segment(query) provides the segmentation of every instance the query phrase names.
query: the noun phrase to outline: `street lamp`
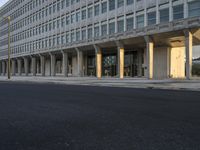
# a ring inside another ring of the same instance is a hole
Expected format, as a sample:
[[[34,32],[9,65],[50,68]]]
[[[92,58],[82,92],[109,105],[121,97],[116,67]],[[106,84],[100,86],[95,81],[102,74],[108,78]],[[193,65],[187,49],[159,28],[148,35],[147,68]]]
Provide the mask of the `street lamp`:
[[[8,20],[8,63],[7,68],[8,72],[7,76],[8,74],[8,79],[12,78],[11,77],[10,73],[11,74],[10,68],[11,70],[10,64],[11,66],[10,53],[10,23],[11,17],[9,16],[4,18]]]

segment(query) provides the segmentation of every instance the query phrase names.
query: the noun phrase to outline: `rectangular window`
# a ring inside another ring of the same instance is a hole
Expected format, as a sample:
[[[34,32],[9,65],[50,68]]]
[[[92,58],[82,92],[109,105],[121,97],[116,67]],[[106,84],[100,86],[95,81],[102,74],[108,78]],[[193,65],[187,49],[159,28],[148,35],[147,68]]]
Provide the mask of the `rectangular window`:
[[[107,12],[107,2],[103,2],[102,5],[102,14]]]
[[[195,0],[197,1],[189,2],[188,5],[189,17],[193,17],[200,16],[200,1],[199,0]]]
[[[124,32],[124,20],[119,20],[121,21],[117,21],[117,29],[118,33]]]
[[[114,34],[115,32],[115,22],[111,22],[113,23],[109,23],[109,34]]]
[[[60,36],[58,36],[57,39],[57,45],[60,45]]]
[[[101,25],[101,34],[102,36],[106,36],[107,34],[107,24],[103,24],[105,25]]]
[[[74,42],[75,40],[75,34],[72,30],[71,35],[71,42]]]
[[[177,5],[179,6],[174,6],[173,9],[173,19],[175,20],[184,18],[184,10],[183,5]]]
[[[133,20],[134,22],[133,17],[129,18],[127,18],[127,28],[126,26],[127,31],[128,31],[132,30],[134,26],[133,22]]]
[[[133,0],[127,0],[127,5],[129,5],[133,4]]]
[[[169,21],[169,8],[161,10],[160,11],[160,23],[170,22]]]
[[[137,16],[136,20],[137,18],[137,28],[141,28],[144,27],[144,15],[139,15],[141,16]]]
[[[98,16],[99,14],[99,5],[96,5],[94,9],[95,9],[95,16]]]
[[[63,45],[65,41],[65,36],[63,34],[61,37],[61,44]]]
[[[152,25],[156,24],[156,12],[152,12],[148,13],[147,18],[148,16],[148,25]]]
[[[60,26],[60,20],[57,20],[57,28],[61,27]]]
[[[68,16],[66,16],[66,25],[69,25],[70,21],[70,17]]]
[[[76,41],[80,41],[80,31],[77,31],[76,34]]]
[[[66,33],[66,43],[69,43],[70,41],[69,33]]]
[[[77,12],[76,15],[76,22],[79,22],[80,20],[80,12]]]
[[[88,8],[88,18],[94,17],[93,16],[93,7],[89,7],[91,8]]]
[[[61,20],[61,27],[64,27],[65,21],[65,20],[64,16]]]
[[[71,0],[66,0],[66,7],[69,7],[70,2],[69,1]]]
[[[82,10],[82,20],[86,19],[86,10]]]
[[[115,0],[109,0],[109,10],[111,11],[115,9]]]
[[[99,26],[96,26],[94,29],[94,35],[95,37],[99,37]]]
[[[82,31],[82,40],[86,40],[86,30],[84,28]]]
[[[124,6],[124,0],[117,0],[117,6],[118,8]]]
[[[71,23],[74,23],[76,18],[75,19],[75,14],[72,14],[71,17]]]
[[[92,28],[89,28],[88,31],[88,39],[92,39],[93,38],[92,33],[93,35]]]

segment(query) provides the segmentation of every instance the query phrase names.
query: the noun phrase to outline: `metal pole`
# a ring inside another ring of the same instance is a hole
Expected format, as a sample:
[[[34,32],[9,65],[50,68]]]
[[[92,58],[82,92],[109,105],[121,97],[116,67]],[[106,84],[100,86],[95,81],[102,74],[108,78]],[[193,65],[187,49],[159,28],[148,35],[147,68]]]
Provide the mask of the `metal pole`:
[[[11,69],[10,64],[11,64],[10,59],[10,16],[7,17],[8,21],[8,79],[12,78],[11,77],[10,72],[11,74],[10,67]]]

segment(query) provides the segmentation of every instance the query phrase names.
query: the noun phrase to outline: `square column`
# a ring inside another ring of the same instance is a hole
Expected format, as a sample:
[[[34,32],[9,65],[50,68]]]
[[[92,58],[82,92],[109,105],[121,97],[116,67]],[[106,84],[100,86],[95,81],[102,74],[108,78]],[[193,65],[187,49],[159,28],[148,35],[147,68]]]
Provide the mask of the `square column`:
[[[16,62],[13,58],[12,63],[12,75],[15,76],[16,72]]]
[[[51,76],[56,76],[56,72],[55,68],[56,62],[56,58],[55,54],[50,54],[51,62]]]
[[[83,67],[83,52],[81,51],[77,48],[76,47],[77,55],[77,63],[78,75],[79,77],[84,76]]]
[[[6,66],[5,61],[2,61],[2,75],[5,76],[6,68]]]
[[[187,30],[185,32],[185,44],[186,50],[185,48],[186,52],[186,77],[187,79],[191,79],[192,75],[192,58],[193,42],[193,37],[191,32]]]
[[[122,47],[118,47],[118,74],[120,79],[123,79],[124,77],[124,48]]]
[[[62,52],[63,58],[63,67],[62,72],[65,77],[69,76],[68,75],[68,54],[66,52]]]
[[[18,68],[18,75],[21,76],[22,72],[22,64],[21,59],[17,59],[18,66],[17,64]]]
[[[96,77],[100,79],[102,76],[102,51],[98,46],[94,46],[96,54]]]
[[[40,62],[41,66],[41,75],[44,76],[45,76],[45,57],[41,55],[40,56],[40,60],[41,64]]]
[[[149,36],[145,36],[146,46],[146,62],[147,76],[148,79],[152,79],[153,77],[153,54],[154,44],[152,40]]]
[[[28,66],[29,68],[28,62],[28,58],[24,58],[24,65],[25,71],[25,75],[28,76]]]
[[[32,72],[33,76],[36,76],[36,59],[37,58],[33,57],[31,59],[32,64],[31,62],[32,66]]]

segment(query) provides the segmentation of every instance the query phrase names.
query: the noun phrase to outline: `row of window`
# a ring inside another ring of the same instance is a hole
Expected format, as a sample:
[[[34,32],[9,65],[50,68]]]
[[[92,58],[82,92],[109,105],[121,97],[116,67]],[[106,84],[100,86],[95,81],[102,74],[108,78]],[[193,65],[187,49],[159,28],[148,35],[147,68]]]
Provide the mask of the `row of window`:
[[[8,6],[6,6],[3,8],[2,9],[0,12],[0,16],[3,16],[9,12],[11,12],[9,11],[15,8],[23,2],[25,0],[12,0],[12,2],[10,2]]]
[[[49,15],[53,14],[51,13],[60,12],[60,10],[66,8],[64,7],[69,7],[69,6],[74,4],[80,2],[80,0],[58,0],[47,6],[42,8],[39,12],[40,15],[46,13],[46,17],[49,13]],[[45,1],[46,0],[34,0],[28,3],[23,7],[17,10],[13,14],[9,15],[11,16],[11,20],[13,20],[24,14],[29,12],[30,11],[35,8],[42,5]],[[133,4],[133,2],[134,0],[117,0],[117,6],[118,8],[124,6],[125,1],[126,1],[127,5]],[[115,9],[116,7],[116,0],[109,0],[109,9],[110,11]],[[107,11],[107,4],[103,2],[104,4],[102,5],[103,9],[103,12]],[[6,24],[6,21],[3,21],[0,25],[2,25]],[[95,8],[98,9],[100,8]],[[96,7],[98,7],[97,5]],[[97,10],[96,11],[97,13]]]
[[[99,16],[99,15],[107,12],[108,6],[108,4],[109,4],[109,6],[113,6],[113,0],[109,0],[109,3],[106,1],[105,1],[100,4],[95,4],[95,6],[92,6],[92,5],[87,8],[86,7],[82,7],[81,9],[71,12],[71,18],[69,14],[68,13],[66,20],[72,20],[68,22],[72,23],[77,22],[81,20],[83,20],[87,18],[91,18],[94,16]],[[57,11],[60,11],[61,7],[63,9],[64,4],[61,3],[65,1],[66,0],[62,0],[60,4],[60,2],[58,2],[49,6],[49,7],[44,8],[33,14],[11,25],[11,32],[19,29],[29,24],[40,21],[41,20],[49,15],[51,15]],[[124,0],[117,0],[118,2],[118,7],[120,7],[124,5]],[[1,35],[3,35],[7,34],[7,30],[9,29],[3,29],[5,30],[1,32]],[[133,4],[133,0],[127,0],[127,5]],[[63,16],[62,19],[64,19]],[[101,11],[100,9],[101,6]],[[71,3],[73,3],[72,1]],[[111,7],[112,8],[114,7]]]
[[[40,25],[37,26],[33,28],[12,36],[11,41],[12,42],[14,42],[29,38],[30,37],[39,35],[44,33],[47,32],[61,28],[63,28],[71,23],[73,23],[76,21],[80,21],[81,18],[80,15],[76,15],[76,17],[72,14],[70,18],[69,16],[56,19],[55,19],[47,23]],[[134,27],[134,19],[133,14],[128,14],[127,16],[126,14],[126,19],[124,22],[124,16],[119,17],[117,21],[117,27],[115,31],[115,19],[110,19],[109,22],[109,26],[112,26],[112,32],[110,32],[102,34],[103,36],[108,34],[112,34],[118,32],[122,32],[131,30],[134,28],[139,28],[144,27],[144,14],[140,15],[136,17],[136,27]],[[174,20],[178,19],[182,19],[184,16],[184,10],[183,5],[173,6],[173,18]],[[194,3],[189,3],[189,16],[195,16],[200,15],[200,12],[198,13],[199,9],[200,10],[200,2],[196,3],[192,2]],[[159,14],[161,23],[170,21],[169,20],[169,8],[165,8],[167,9],[162,9]],[[147,25],[152,25],[156,24],[156,13],[155,11],[147,14]],[[0,42],[0,45],[6,45],[7,43],[7,39],[4,39],[4,40]],[[102,21],[101,24],[107,24],[107,21]],[[96,26],[100,23],[96,23],[95,26]],[[89,25],[88,28],[91,26],[93,25]]]

